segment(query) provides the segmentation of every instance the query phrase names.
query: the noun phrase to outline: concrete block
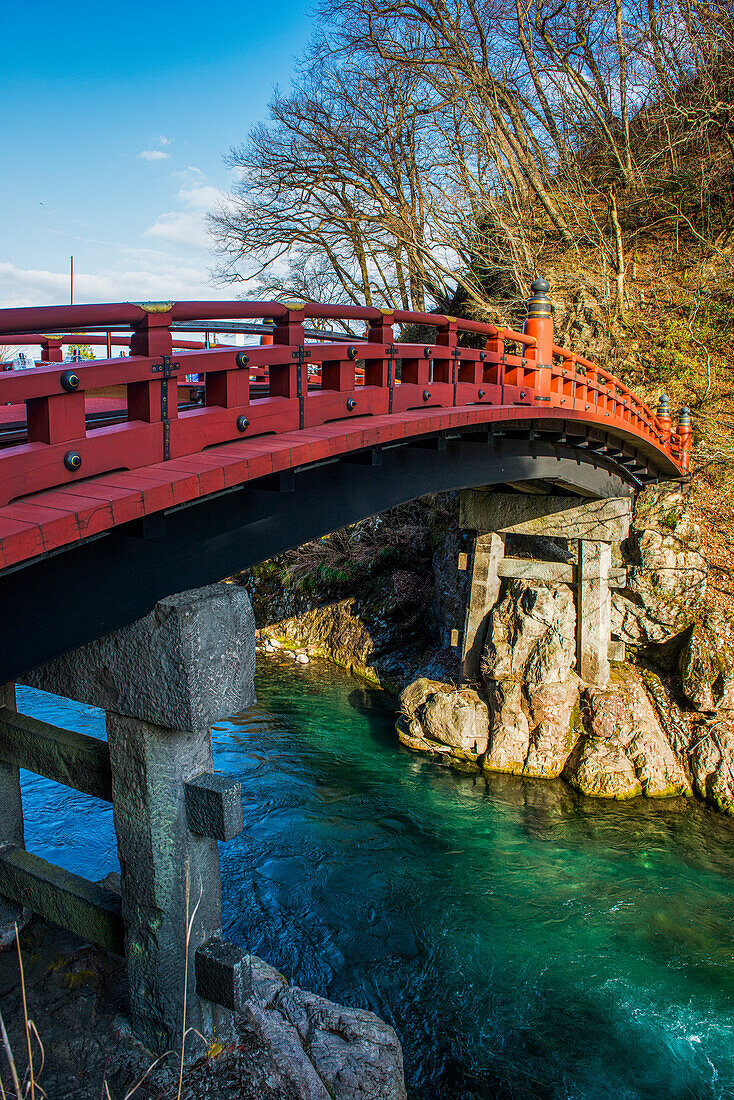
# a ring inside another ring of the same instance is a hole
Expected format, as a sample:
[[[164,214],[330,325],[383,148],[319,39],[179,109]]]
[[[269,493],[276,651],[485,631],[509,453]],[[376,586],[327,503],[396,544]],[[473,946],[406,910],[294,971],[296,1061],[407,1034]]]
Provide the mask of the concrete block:
[[[617,497],[580,502],[579,498],[499,493],[488,490],[463,490],[460,499],[460,526],[480,532],[495,531],[508,533],[615,542],[627,537],[631,519],[631,498]]]
[[[246,708],[254,703],[255,624],[247,592],[239,586],[221,583],[169,597],[158,602],[151,613],[136,622],[30,672],[23,680],[29,685],[152,724],[176,730],[203,729]]]
[[[242,789],[241,783],[225,775],[204,772],[185,784],[186,810],[189,830],[193,833],[226,842],[243,831]]]
[[[238,947],[223,940],[219,935],[208,938],[195,952],[195,968],[196,990],[198,996],[232,1011],[241,1011],[252,992],[252,979],[250,957]]]

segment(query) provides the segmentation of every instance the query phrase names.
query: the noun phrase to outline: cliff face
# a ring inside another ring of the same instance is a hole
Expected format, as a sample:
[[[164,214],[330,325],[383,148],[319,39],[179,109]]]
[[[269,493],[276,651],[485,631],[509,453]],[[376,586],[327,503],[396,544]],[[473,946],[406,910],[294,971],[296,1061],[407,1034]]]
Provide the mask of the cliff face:
[[[236,579],[248,589],[263,642],[271,638],[287,653],[327,657],[359,676],[396,694],[422,669],[432,669],[437,676],[458,676],[457,654],[449,648],[451,628],[463,617],[466,577],[455,568],[463,538],[457,527],[458,503],[454,497],[443,495],[392,510],[258,566]]]

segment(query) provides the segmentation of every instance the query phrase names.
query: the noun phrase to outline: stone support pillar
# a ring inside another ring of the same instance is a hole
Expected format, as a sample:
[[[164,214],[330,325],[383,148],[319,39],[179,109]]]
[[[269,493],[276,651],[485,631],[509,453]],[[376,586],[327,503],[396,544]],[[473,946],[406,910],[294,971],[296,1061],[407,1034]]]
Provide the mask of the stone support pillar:
[[[627,538],[631,519],[631,498],[625,497],[585,500],[568,496],[551,496],[500,493],[488,488],[461,491],[459,525],[476,532],[474,566],[462,650],[462,676],[469,681],[478,679],[480,661],[491,611],[498,598],[502,578],[524,578],[576,584],[577,590],[577,671],[583,681],[605,687],[609,676],[609,653],[611,638],[611,610],[610,587],[611,543]],[[554,563],[531,563],[524,559],[504,558],[506,534],[577,540],[578,548],[578,567]]]
[[[226,1033],[225,1013],[195,995],[194,958],[196,949],[221,928],[221,894],[218,844],[214,839],[189,832],[184,795],[184,783],[212,770],[212,744],[209,730],[179,731],[108,712],[107,725],[113,788],[113,812],[121,869],[122,911],[133,1030],[150,1050],[161,1051],[180,1047],[185,989],[186,1025],[206,1035]]]
[[[18,765],[0,760],[0,848],[10,845],[20,847],[24,847],[24,830],[22,800],[19,776],[20,770]],[[14,940],[14,922],[20,922],[23,915],[22,907],[0,896],[0,948],[9,946]],[[0,706],[15,711],[15,684],[0,685]]]
[[[578,543],[577,624],[577,670],[584,683],[605,688],[609,678],[609,661],[608,654],[611,635],[611,604],[609,584],[609,575],[611,564],[611,543],[603,541],[580,539]]]
[[[462,680],[475,681],[479,679],[480,663],[490,613],[498,598],[500,585],[499,567],[505,553],[505,535],[497,532],[479,533],[475,540],[470,594],[468,601],[462,645]]]
[[[217,841],[233,835],[231,803],[235,795],[241,800],[238,785],[213,782],[210,725],[254,703],[254,620],[246,591],[236,585],[220,584],[162,599],[148,616],[28,674],[27,683],[106,709],[114,818],[121,869],[122,911],[133,1030],[146,1046],[157,1052],[180,1048],[186,1004],[186,1028],[227,1038],[231,1019],[225,1010],[196,995],[196,949],[221,935],[221,890]],[[190,1035],[186,1053],[202,1053],[201,1044]]]

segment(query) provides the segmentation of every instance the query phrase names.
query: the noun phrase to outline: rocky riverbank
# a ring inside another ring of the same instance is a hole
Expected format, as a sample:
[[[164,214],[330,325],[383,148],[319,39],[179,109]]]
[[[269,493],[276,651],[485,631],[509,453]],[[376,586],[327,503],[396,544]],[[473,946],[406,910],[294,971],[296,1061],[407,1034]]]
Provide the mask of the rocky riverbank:
[[[405,1100],[402,1051],[394,1030],[369,1012],[340,1006],[294,986],[269,965],[252,955],[252,994],[237,1019],[235,1042],[220,1043],[214,1035],[206,1047],[194,1034],[187,1039],[187,1058],[182,1070],[175,1052],[157,1060],[130,1034],[124,962],[36,917],[20,935],[27,1009],[44,1049],[32,1039],[36,1095],[55,1100],[88,1100],[94,1096],[118,1100],[133,1095],[144,1100],[178,1096],[185,1100]],[[28,1068],[23,989],[15,947],[0,953],[0,992],[2,1016],[21,1083]]]
[[[427,503],[423,515],[414,508],[407,554],[365,555],[369,564],[358,577],[344,575],[336,586],[312,580],[308,592],[282,583],[288,566],[280,561],[246,578],[263,636],[304,655],[324,655],[400,696],[397,730],[403,744],[457,770],[565,780],[585,795],[611,798],[697,796],[734,815],[734,648],[731,625],[707,590],[708,568],[687,490],[677,484],[646,489],[637,499],[630,536],[615,549],[615,565],[626,567],[626,583],[612,594],[612,634],[627,647],[625,660],[614,664],[606,689],[584,686],[575,670],[575,599],[569,585],[506,579],[491,615],[477,683],[461,687],[456,649],[448,647],[451,630],[462,622],[467,580],[455,567],[463,542],[452,497]],[[366,522],[383,525],[383,551],[403,522],[398,515]],[[549,556],[573,562],[573,545],[554,539]],[[342,558],[367,538],[359,525],[342,545]],[[518,537],[511,552],[521,556],[527,549]],[[282,615],[267,615],[274,605]]]

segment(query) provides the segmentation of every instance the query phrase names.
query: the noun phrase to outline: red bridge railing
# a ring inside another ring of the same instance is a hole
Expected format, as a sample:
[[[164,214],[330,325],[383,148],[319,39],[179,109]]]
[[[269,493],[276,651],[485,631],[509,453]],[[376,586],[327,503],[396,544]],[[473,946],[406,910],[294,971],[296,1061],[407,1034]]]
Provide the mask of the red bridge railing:
[[[661,450],[682,473],[689,467],[691,432],[684,416],[675,432],[665,405],[656,414],[613,375],[572,352],[554,345],[548,297],[536,291],[523,333],[471,320],[408,311],[312,304],[292,305],[270,302],[192,302],[62,306],[0,310],[0,343],[41,343],[43,359],[34,368],[0,373],[0,412],[23,438],[17,443],[11,431],[0,451],[0,507],[22,496],[114,470],[133,469],[200,452],[218,443],[318,427],[330,422],[368,416],[400,416],[420,409],[495,406],[508,410],[507,419],[543,415],[549,408],[612,430]],[[213,332],[230,336],[237,323],[252,333],[252,321],[270,322],[269,343],[207,345]],[[129,348],[126,356],[62,363],[64,343]],[[359,336],[315,332],[306,323],[333,321],[366,328]],[[424,326],[436,332],[434,338],[415,343],[396,339],[396,326]],[[110,412],[97,427],[89,416],[96,396],[107,394]],[[190,376],[198,377],[197,403],[179,389]],[[191,325],[208,334],[205,341],[191,339]]]

